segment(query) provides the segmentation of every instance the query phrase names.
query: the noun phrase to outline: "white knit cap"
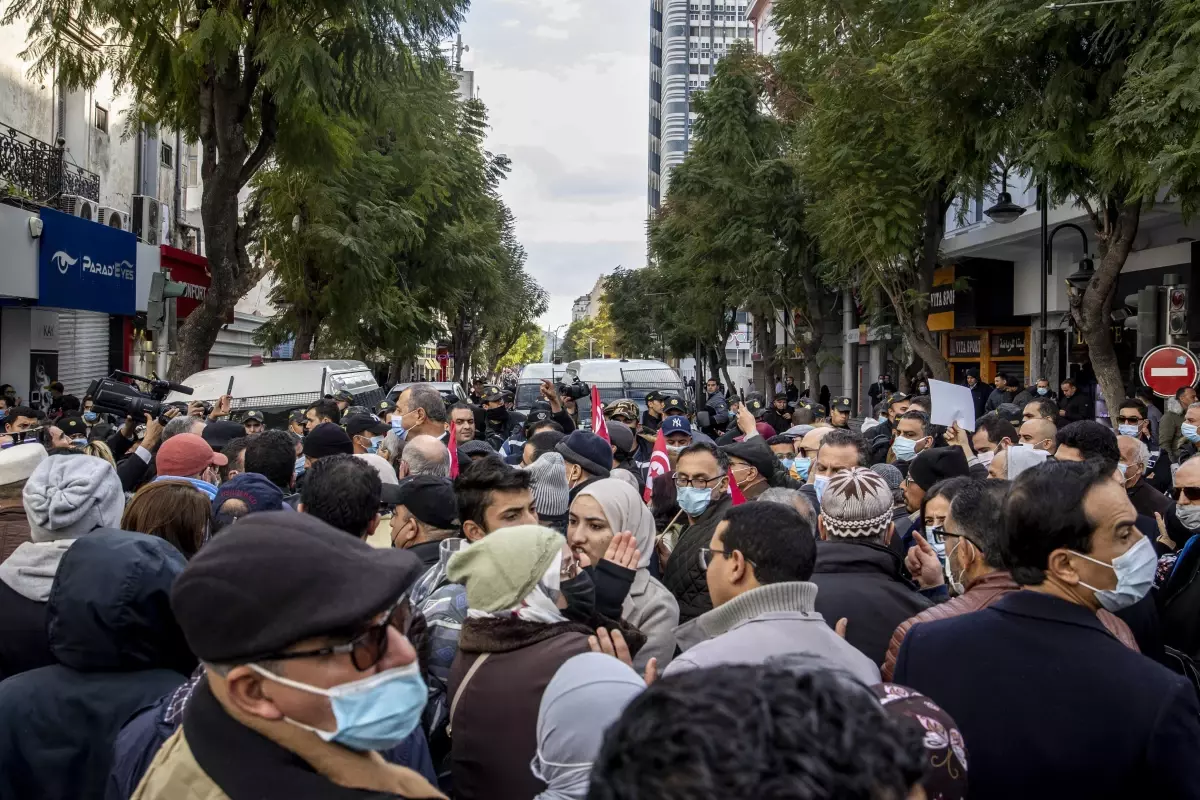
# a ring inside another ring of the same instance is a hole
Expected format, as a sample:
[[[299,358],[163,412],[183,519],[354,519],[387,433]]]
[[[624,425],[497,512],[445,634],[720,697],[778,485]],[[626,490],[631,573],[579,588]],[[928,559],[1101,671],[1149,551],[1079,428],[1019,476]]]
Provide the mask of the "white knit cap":
[[[823,522],[827,536],[852,538],[884,535],[892,518],[893,502],[891,489],[880,475],[868,468],[857,467],[837,473],[831,477],[821,497],[821,509],[820,518]]]
[[[31,476],[38,465],[47,458],[47,452],[41,444],[35,443],[25,443],[11,446],[0,451],[0,487],[21,482],[26,480]]]

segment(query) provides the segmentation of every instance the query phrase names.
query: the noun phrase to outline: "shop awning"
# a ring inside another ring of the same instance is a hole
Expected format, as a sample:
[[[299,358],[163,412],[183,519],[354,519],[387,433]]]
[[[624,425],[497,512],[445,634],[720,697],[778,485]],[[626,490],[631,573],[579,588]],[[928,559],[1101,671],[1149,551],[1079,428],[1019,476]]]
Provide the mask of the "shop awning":
[[[436,360],[428,358],[424,360],[423,364],[425,368],[431,370],[436,371],[440,371],[440,366]]]

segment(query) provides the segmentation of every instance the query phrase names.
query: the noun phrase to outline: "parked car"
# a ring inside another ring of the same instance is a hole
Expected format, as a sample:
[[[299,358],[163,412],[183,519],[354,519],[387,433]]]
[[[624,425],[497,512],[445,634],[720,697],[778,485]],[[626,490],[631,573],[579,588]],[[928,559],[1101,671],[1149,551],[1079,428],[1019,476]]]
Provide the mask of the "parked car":
[[[448,408],[456,402],[469,402],[468,396],[462,386],[454,382],[425,382],[437,390]],[[394,402],[404,390],[420,382],[397,383],[389,392],[386,398]]]
[[[585,359],[570,362],[559,380],[566,385],[578,381],[597,388],[601,402],[605,404],[621,399],[629,399],[635,401],[643,412],[647,409],[646,395],[653,390],[686,398],[685,386],[677,371],[662,361],[641,359],[637,360],[621,359]],[[577,400],[580,425],[590,429],[591,407],[590,393]]]

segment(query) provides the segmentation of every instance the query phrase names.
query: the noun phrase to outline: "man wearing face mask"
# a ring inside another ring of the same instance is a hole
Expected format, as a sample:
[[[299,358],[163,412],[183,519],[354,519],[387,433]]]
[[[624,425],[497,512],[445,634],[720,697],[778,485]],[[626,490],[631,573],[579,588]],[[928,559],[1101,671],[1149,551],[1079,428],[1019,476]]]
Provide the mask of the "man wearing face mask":
[[[1057,427],[1052,420],[1039,417],[1025,421],[1021,426],[1019,432],[1019,443],[1047,453],[1053,455],[1056,448]]]
[[[1146,443],[1140,439],[1125,435],[1117,436],[1120,458],[1118,469],[1121,473],[1123,485],[1131,502],[1138,513],[1153,518],[1157,513],[1166,520],[1170,517],[1173,505],[1170,499],[1149,485],[1145,479],[1150,453]]]
[[[1174,477],[1175,513],[1180,530],[1170,532],[1167,541],[1160,535],[1158,541],[1180,554],[1163,558],[1164,562],[1174,561],[1158,589],[1164,643],[1185,653],[1196,653],[1200,647],[1200,579],[1200,552],[1196,542],[1188,543],[1200,530],[1200,459],[1193,459],[1181,465]]]
[[[403,741],[419,724],[427,694],[408,633],[412,612],[406,595],[420,569],[418,558],[402,550],[377,550],[334,529],[314,517],[286,512],[265,512],[242,519],[200,551],[173,585],[171,604],[189,646],[205,665],[207,674],[188,701],[181,728],[165,742],[134,795],[141,800],[166,800],[183,796],[336,797],[366,792],[377,798],[437,797],[437,791],[415,771],[385,763],[370,751],[388,750]],[[280,553],[290,554],[290,569],[274,568]]]
[[[899,417],[896,423],[896,432],[890,448],[892,454],[887,463],[894,463],[903,473],[907,472],[909,463],[921,452],[933,445],[932,427],[927,414],[917,411],[908,411]]]
[[[524,415],[516,412],[510,412],[505,406],[503,392],[498,386],[487,386],[481,403],[487,417],[487,425],[484,432],[486,441],[498,451],[514,433],[521,433],[525,420]]]
[[[886,461],[893,440],[895,436],[896,426],[900,417],[907,413],[909,404],[907,395],[898,392],[888,397],[885,414],[881,416],[880,423],[870,430],[870,441],[871,463],[880,463]]]
[[[661,426],[667,448],[669,462],[674,467],[681,452],[692,443],[693,430],[690,422],[686,416],[679,414],[667,416]]]
[[[715,530],[726,509],[731,506],[728,487],[729,457],[713,445],[698,443],[687,447],[679,456],[675,472],[678,504],[687,517],[688,525],[679,538],[665,566],[662,582],[675,596],[680,608],[680,622],[684,623],[712,609],[704,570],[699,561],[701,549],[708,546]]]
[[[415,384],[402,391],[396,401],[396,407],[390,422],[392,429],[402,438],[420,435],[428,435],[438,439],[445,444],[449,435],[446,406],[439,392],[429,384]]]
[[[391,429],[389,425],[370,415],[360,414],[349,416],[343,420],[343,427],[353,443],[354,454],[374,454],[378,452],[379,446]]]
[[[974,480],[961,487],[955,495],[941,531],[946,548],[944,577],[954,597],[948,602],[937,604],[900,624],[892,636],[882,670],[884,681],[891,681],[899,649],[911,629],[917,624],[956,617],[991,606],[1001,597],[1020,588],[1002,563],[999,536],[1004,524],[1003,509],[1012,484],[1004,479],[984,482]],[[1126,646],[1136,651],[1136,643],[1127,625],[1108,611],[1100,610],[1096,614],[1106,628]]]
[[[156,454],[157,472],[156,482],[164,480],[185,481],[206,495],[210,502],[216,497],[218,477],[217,468],[228,463],[228,459],[223,454],[214,452],[210,445],[200,436],[190,433],[184,433],[173,437],[161,446]]]
[[[1049,462],[1018,477],[1006,499],[1000,541],[1002,559],[1023,591],[1011,592],[983,610],[948,620],[915,626],[904,639],[897,660],[893,681],[937,697],[938,704],[953,716],[971,749],[971,798],[1058,797],[1200,797],[1200,775],[1192,761],[1195,741],[1200,741],[1200,705],[1189,682],[1119,642],[1097,617],[1097,611],[1128,609],[1147,595],[1153,582],[1157,560],[1150,542],[1135,528],[1136,511],[1112,476],[1110,465],[1099,461],[1084,464]],[[1035,716],[1044,724],[1028,725]]]

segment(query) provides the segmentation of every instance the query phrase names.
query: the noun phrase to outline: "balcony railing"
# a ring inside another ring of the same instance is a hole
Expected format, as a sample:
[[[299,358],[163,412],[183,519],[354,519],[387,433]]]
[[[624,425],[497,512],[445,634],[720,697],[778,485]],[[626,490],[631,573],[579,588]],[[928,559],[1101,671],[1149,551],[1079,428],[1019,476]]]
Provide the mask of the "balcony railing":
[[[49,203],[60,195],[77,195],[99,202],[99,176],[95,173],[65,162],[64,147],[51,145],[8,126],[0,124],[0,182],[13,185],[39,203]]]

